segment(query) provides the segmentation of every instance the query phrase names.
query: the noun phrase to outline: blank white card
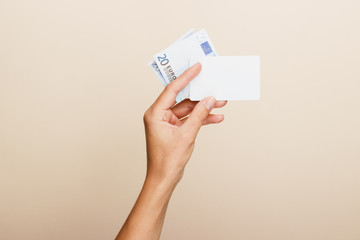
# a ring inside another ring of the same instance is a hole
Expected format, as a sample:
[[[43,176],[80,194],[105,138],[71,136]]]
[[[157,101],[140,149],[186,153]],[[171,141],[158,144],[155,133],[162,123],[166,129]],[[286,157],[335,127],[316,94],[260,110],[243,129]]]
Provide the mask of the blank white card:
[[[190,100],[200,100],[208,96],[213,96],[218,100],[260,100],[260,56],[224,56],[208,57],[192,57],[189,59],[190,67],[199,61],[202,65],[202,69],[199,75],[190,82]]]

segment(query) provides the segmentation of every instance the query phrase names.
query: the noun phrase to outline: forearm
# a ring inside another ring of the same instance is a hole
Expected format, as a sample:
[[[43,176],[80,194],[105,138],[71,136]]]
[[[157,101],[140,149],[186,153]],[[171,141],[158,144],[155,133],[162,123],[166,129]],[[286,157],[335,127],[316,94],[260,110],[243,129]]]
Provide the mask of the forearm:
[[[157,179],[154,177],[148,176],[145,181],[142,190],[130,214],[119,233],[116,239],[121,240],[143,239],[150,240],[158,240],[160,236],[168,204],[176,184],[171,181],[164,179]]]
[[[189,160],[193,150],[196,136],[202,125],[220,123],[224,119],[223,115],[209,114],[213,107],[219,108],[225,106],[226,101],[216,101],[214,97],[208,97],[199,102],[194,102],[188,99],[176,104],[176,97],[180,91],[186,87],[201,71],[201,64],[195,64],[175,80],[168,84],[165,89],[151,106],[144,114],[144,121],[146,138],[147,154],[147,176],[142,190],[128,218],[125,222],[116,239],[121,240],[158,240],[160,236],[169,200],[176,185],[182,178],[186,164]]]

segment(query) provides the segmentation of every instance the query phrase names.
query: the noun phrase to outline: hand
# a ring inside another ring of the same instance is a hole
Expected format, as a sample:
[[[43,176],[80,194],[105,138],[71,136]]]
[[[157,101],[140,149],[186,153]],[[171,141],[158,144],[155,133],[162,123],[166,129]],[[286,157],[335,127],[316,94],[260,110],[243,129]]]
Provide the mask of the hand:
[[[195,77],[201,72],[201,64],[198,63],[187,70],[175,80],[168,85],[150,108],[145,112],[144,117],[147,151],[147,179],[150,178],[162,181],[166,180],[173,185],[177,184],[183,176],[184,169],[193,151],[196,137],[199,130],[202,125],[217,123],[223,122],[224,118],[222,114],[216,115],[210,113],[213,108],[219,108],[225,106],[228,101],[216,101],[214,97],[208,97],[199,102],[191,101],[187,99],[175,105],[175,99],[177,94]]]
[[[144,114],[144,122],[145,126],[148,164],[147,169],[147,175],[143,187],[135,204],[132,210],[119,233],[116,239],[121,240],[143,239],[158,240],[160,236],[168,204],[173,191],[176,185],[180,180],[183,174],[185,166],[191,156],[198,131],[202,125],[223,122],[224,115],[214,115],[209,112],[215,107],[223,107],[227,101],[217,101],[212,97],[206,98],[199,102],[193,102],[189,100],[185,100],[178,104],[174,105],[176,96],[201,70],[201,64],[196,64],[183,73],[180,77],[168,85],[155,102]]]

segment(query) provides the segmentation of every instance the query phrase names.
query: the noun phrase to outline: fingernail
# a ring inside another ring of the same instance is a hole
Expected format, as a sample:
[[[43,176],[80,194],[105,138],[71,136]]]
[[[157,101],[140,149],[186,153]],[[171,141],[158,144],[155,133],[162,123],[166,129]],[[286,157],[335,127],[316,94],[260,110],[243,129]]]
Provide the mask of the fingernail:
[[[221,105],[222,104],[226,104],[227,102],[227,100],[218,100],[217,103]]]
[[[197,64],[192,65],[192,68],[196,68],[201,67],[201,63],[199,62],[195,63]]]
[[[205,105],[206,103],[206,107],[209,111],[212,110],[212,109],[214,106],[216,102],[216,99],[213,97],[208,97],[210,98],[206,101]]]

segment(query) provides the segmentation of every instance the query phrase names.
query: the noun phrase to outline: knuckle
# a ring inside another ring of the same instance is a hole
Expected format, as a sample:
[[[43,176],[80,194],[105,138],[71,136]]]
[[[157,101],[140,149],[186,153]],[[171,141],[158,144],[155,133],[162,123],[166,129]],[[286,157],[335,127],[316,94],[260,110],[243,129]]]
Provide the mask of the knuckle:
[[[178,87],[177,86],[177,82],[175,81],[173,81],[165,87],[165,90],[169,92],[176,92]]]
[[[172,90],[172,85],[174,84],[171,83],[167,85],[166,86],[164,90],[165,91],[167,92]]]
[[[148,123],[151,118],[152,114],[152,109],[150,108],[146,110],[143,116],[143,119],[144,123]]]
[[[208,125],[210,122],[209,123],[208,119],[206,119],[202,121],[202,125]]]
[[[195,140],[190,133],[186,131],[187,132],[182,132],[181,136],[181,140],[182,142],[187,144],[190,145],[195,141]]]
[[[201,113],[199,112],[195,112],[194,115],[195,120],[199,123],[202,123],[203,122],[203,118]]]

